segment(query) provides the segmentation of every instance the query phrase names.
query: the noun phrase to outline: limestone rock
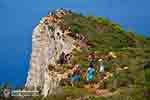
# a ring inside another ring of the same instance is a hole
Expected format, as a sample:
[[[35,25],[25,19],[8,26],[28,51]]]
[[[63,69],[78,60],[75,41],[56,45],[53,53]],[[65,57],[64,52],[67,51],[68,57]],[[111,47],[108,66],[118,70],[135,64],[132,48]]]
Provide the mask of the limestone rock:
[[[56,20],[55,16],[51,13],[47,16],[42,18],[40,22],[35,28],[32,35],[32,51],[30,63],[30,67],[26,83],[26,88],[31,89],[37,90],[39,87],[41,90],[43,95],[46,96],[49,94],[54,94],[52,93],[56,92],[57,88],[59,88],[59,83],[64,76],[58,72],[57,72],[53,70],[49,70],[48,65],[58,66],[57,65],[57,61],[62,52],[65,52],[66,54],[71,53],[75,46],[73,45],[75,41],[74,39],[68,36],[63,36],[64,34]],[[66,14],[65,12],[67,12],[61,9],[56,12],[56,15],[62,16]]]

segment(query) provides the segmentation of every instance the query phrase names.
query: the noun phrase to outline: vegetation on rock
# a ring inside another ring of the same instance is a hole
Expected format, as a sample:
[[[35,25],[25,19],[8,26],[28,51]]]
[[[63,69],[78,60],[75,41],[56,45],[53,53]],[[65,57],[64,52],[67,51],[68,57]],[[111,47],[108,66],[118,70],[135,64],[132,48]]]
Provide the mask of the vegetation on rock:
[[[101,83],[99,84],[103,87],[100,89],[106,89],[112,92],[112,96],[99,96],[96,94],[86,89],[84,84],[86,80],[84,76],[84,74],[86,73],[82,73],[83,77],[81,78],[81,82],[73,87],[71,87],[67,85],[63,86],[64,90],[64,94],[58,97],[59,96],[50,96],[44,99],[45,100],[145,100],[144,95],[145,90],[144,85],[145,85],[144,80],[144,65],[150,58],[150,39],[149,37],[145,37],[132,32],[127,32],[118,24],[106,18],[102,17],[88,16],[84,16],[70,11],[70,13],[65,15],[61,18],[64,21],[59,23],[62,27],[63,29],[67,29],[71,32],[70,36],[75,39],[82,42],[77,43],[79,46],[79,49],[74,49],[72,53],[73,57],[71,60],[72,65],[77,64],[81,64],[81,65],[83,72],[86,72],[89,63],[88,59],[88,55],[94,52],[97,56],[96,60],[102,58],[105,62],[106,70],[107,74],[107,78],[103,80],[99,80],[99,75],[98,71],[95,75],[95,79],[93,80],[97,83]],[[109,58],[109,53],[111,52],[115,53],[116,57],[117,58]],[[64,70],[69,69],[68,65],[66,64],[61,66],[65,67],[64,68]],[[37,97],[32,100],[41,100],[41,97]],[[83,47],[80,46],[83,43],[87,44]],[[52,68],[50,64],[48,68]],[[50,30],[53,27],[49,27]],[[97,64],[94,65],[97,66]],[[82,38],[85,37],[84,39]]]

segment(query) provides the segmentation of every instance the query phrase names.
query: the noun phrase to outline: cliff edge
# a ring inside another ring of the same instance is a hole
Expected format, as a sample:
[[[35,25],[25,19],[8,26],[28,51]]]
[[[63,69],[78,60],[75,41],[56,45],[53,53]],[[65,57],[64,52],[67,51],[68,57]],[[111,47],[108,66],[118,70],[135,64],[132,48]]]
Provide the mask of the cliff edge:
[[[74,46],[75,40],[69,36],[66,35],[68,31],[69,34],[69,29],[67,28],[63,30],[62,31],[62,26],[60,25],[63,20],[60,19],[65,15],[70,13],[63,9],[60,9],[56,11],[51,13],[50,12],[48,16],[42,18],[40,22],[36,27],[33,32],[32,37],[32,51],[30,63],[30,68],[28,74],[27,81],[25,86],[29,89],[34,89],[36,90],[40,88],[42,90],[42,94],[45,96],[46,96],[55,92],[56,91],[55,89],[59,87],[59,81],[61,80],[62,76],[63,75],[58,72],[53,70],[49,70],[48,65],[57,66],[57,62],[60,56],[63,52],[66,54],[68,54],[76,47]]]

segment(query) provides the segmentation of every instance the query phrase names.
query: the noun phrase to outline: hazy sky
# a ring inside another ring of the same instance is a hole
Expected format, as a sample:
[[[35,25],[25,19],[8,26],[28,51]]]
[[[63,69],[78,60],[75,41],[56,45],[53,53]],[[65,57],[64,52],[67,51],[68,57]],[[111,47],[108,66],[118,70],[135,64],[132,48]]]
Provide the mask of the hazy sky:
[[[14,85],[16,84],[16,85],[24,83],[26,78],[31,50],[31,37],[33,28],[34,28],[39,21],[41,17],[47,15],[48,12],[55,9],[60,8],[64,8],[71,9],[74,11],[81,12],[86,15],[87,14],[99,16],[104,16],[109,18],[122,25],[126,30],[131,29],[137,32],[137,33],[141,33],[150,36],[150,32],[149,28],[150,24],[150,12],[149,14],[150,5],[149,7],[150,1],[148,0],[0,0],[0,47],[1,45],[0,54],[0,82],[8,81],[10,83]]]

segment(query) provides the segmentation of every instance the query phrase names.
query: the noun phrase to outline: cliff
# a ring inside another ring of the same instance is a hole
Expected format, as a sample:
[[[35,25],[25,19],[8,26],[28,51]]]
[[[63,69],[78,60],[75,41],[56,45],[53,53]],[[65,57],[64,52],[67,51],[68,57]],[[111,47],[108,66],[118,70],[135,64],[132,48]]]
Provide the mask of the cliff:
[[[58,10],[52,14],[51,13],[47,16],[42,18],[42,19],[38,25],[36,27],[33,32],[32,37],[32,51],[30,63],[30,68],[28,74],[27,82],[26,83],[26,87],[30,89],[35,89],[39,88],[42,89],[42,94],[45,96],[49,94],[52,94],[59,85],[59,81],[61,80],[61,76],[62,76],[60,73],[53,70],[49,70],[48,66],[50,65],[57,66],[57,62],[59,58],[63,51],[65,54],[69,54],[75,47],[74,44],[75,40],[72,38],[66,35],[66,30],[62,30],[60,25],[61,17],[68,13],[63,10]]]
[[[150,55],[150,38],[141,36],[136,34],[132,32],[127,32],[118,24],[108,19],[102,17],[88,16],[83,16],[82,14],[78,14],[71,11],[68,11],[64,9],[58,9],[58,10],[51,12],[46,16],[41,19],[39,24],[34,28],[32,35],[32,51],[30,63],[30,68],[28,74],[26,85],[25,85],[27,89],[34,90],[40,90],[43,95],[46,96],[49,94],[56,94],[60,87],[61,80],[66,79],[68,74],[71,73],[70,66],[75,64],[79,64],[82,66],[83,74],[82,72],[83,79],[80,81],[84,83],[86,78],[85,75],[89,62],[89,57],[91,53],[94,53],[96,61],[99,59],[103,59],[106,63],[106,73],[105,71],[106,76],[102,82],[99,78],[99,73],[96,73],[95,80],[97,86],[96,90],[100,88],[104,89],[117,90],[123,86],[127,87],[131,85],[139,84],[135,82],[143,81],[143,64],[149,59]],[[66,56],[69,55],[69,59],[64,64],[60,64],[59,59],[64,52]],[[79,84],[84,88],[85,84]],[[112,54],[116,56],[114,58]],[[106,86],[102,86],[103,83]],[[138,76],[138,79],[135,78]]]

